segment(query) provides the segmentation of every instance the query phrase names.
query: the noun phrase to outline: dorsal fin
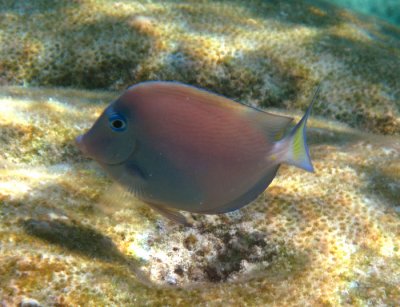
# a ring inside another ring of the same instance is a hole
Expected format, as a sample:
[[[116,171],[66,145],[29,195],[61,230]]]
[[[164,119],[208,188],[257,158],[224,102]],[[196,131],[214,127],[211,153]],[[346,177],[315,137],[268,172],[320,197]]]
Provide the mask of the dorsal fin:
[[[293,118],[285,116],[273,114],[235,100],[230,99],[218,94],[210,92],[204,89],[197,88],[197,87],[177,82],[163,81],[148,81],[133,86],[128,89],[130,91],[135,89],[145,91],[157,92],[167,96],[172,94],[176,99],[181,98],[182,101],[191,101],[195,100],[205,104],[209,104],[220,107],[226,108],[244,115],[247,114],[252,123],[260,127],[271,141],[276,141],[282,137],[284,131]]]
[[[288,126],[293,120],[293,118],[285,116],[273,114],[265,111],[254,108],[250,108],[248,114],[248,116],[253,123],[258,126],[262,129],[269,140],[273,141],[277,141],[283,137],[285,131]]]

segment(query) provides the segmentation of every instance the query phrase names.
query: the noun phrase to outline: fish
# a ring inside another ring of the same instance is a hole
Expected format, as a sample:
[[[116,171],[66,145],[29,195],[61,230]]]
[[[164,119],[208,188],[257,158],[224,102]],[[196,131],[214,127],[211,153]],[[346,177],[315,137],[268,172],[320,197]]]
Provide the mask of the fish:
[[[184,225],[190,225],[185,217],[180,211],[203,214],[222,214],[242,208],[256,199],[270,185],[282,163],[290,164],[310,172],[314,171],[306,141],[306,124],[317,95],[319,87],[303,117],[290,131],[286,133],[294,118],[273,114],[191,85],[170,81],[148,81],[129,86],[116,101],[111,102],[89,130],[76,138],[76,143],[81,152],[96,161],[112,179],[153,209],[171,220]]]

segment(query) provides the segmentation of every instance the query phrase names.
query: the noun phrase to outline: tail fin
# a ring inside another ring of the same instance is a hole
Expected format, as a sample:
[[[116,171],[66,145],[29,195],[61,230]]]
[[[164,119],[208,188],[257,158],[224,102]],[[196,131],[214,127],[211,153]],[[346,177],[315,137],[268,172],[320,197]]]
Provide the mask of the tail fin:
[[[284,160],[286,163],[291,164],[298,167],[310,172],[313,172],[314,170],[310,157],[309,150],[306,141],[306,124],[312,108],[320,89],[320,84],[315,93],[311,103],[308,108],[306,112],[302,118],[287,137],[285,140],[287,143],[287,151]]]

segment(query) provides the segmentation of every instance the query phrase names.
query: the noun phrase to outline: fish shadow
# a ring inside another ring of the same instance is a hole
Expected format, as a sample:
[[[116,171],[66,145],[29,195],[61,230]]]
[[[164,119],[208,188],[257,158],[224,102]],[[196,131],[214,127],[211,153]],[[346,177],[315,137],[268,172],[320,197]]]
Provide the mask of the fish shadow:
[[[75,222],[69,223],[62,221],[54,220],[48,220],[32,219],[33,218],[21,222],[22,227],[27,234],[57,245],[63,248],[87,257],[93,258],[108,262],[115,262],[126,263],[127,261],[126,257],[121,253],[109,237],[105,236],[94,229],[74,223]]]
[[[66,222],[57,220],[31,219],[33,218],[21,222],[21,226],[27,234],[50,243],[57,245],[64,249],[79,255],[92,259],[98,260],[106,263],[122,265],[123,267],[127,268],[129,272],[133,274],[130,278],[132,282],[137,281],[147,286],[153,286],[153,284],[145,273],[140,270],[140,261],[135,258],[127,256],[120,252],[117,247],[110,238],[104,235],[92,228],[81,225],[75,222]],[[132,279],[134,275],[134,280]]]

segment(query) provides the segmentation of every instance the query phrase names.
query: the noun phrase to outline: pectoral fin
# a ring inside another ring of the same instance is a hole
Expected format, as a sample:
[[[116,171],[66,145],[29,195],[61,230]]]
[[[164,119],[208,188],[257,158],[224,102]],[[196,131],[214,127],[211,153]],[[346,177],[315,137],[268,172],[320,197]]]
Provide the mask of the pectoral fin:
[[[126,189],[122,187],[119,184],[115,183],[108,187],[105,191],[101,196],[97,202],[95,208],[101,211],[101,213],[109,215],[109,214],[113,214],[118,211],[131,207],[133,201],[134,203],[136,198],[133,198],[132,193],[129,193]]]
[[[147,175],[143,168],[141,168],[138,164],[133,161],[130,161],[125,164],[125,166],[126,172],[131,176],[132,176],[140,180],[141,181],[146,181],[147,177]]]

